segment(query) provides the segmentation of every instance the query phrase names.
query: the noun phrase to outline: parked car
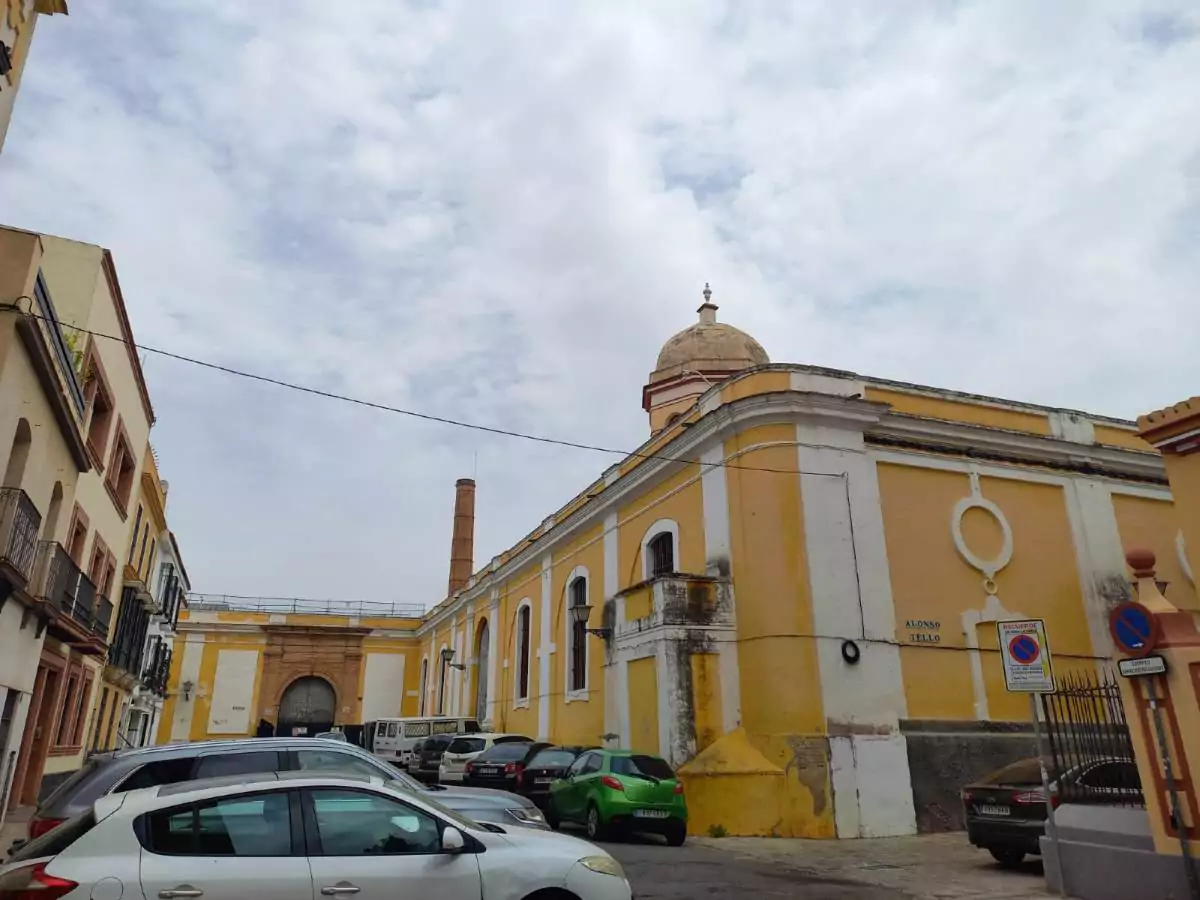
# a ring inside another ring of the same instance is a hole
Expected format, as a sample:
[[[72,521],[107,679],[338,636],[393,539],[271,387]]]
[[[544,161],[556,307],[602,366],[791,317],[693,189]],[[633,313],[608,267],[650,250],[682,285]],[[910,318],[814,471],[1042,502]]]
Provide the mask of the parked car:
[[[1044,832],[1048,816],[1039,760],[1035,757],[1021,760],[994,772],[982,779],[965,787],[961,792],[970,843],[987,850],[1004,867],[1016,867],[1028,855],[1041,855],[1040,838]],[[1141,799],[1141,783],[1134,760],[1114,757],[1076,766],[1062,773],[1056,771],[1052,762],[1047,760],[1052,805],[1056,807],[1066,796],[1071,802],[1120,803],[1125,804],[1138,803]]]
[[[516,743],[531,743],[533,739],[520,735],[496,733],[480,733],[456,737],[446,748],[440,761],[438,777],[439,783],[463,783],[466,765],[495,744]]]
[[[562,778],[570,767],[581,754],[593,748],[569,746],[548,746],[535,751],[524,764],[524,769],[515,790],[532,801],[544,810],[548,808],[551,786],[554,781]],[[475,779],[467,783],[476,784]]]
[[[102,797],[63,825],[25,844],[0,871],[0,897],[59,898],[117,897],[121,890],[144,897],[279,900],[287,898],[355,895],[356,900],[435,895],[446,900],[477,900],[484,892],[501,900],[560,895],[589,900],[631,900],[631,889],[619,863],[600,848],[566,835],[481,825],[434,801],[430,795],[417,796],[379,778],[325,773],[291,772],[224,778],[153,787]]]
[[[548,742],[526,741],[514,741],[494,744],[465,765],[462,784],[471,786],[495,788],[520,793],[519,788],[527,762],[545,747],[551,746]]]
[[[420,754],[414,757],[414,761],[409,764],[408,772],[419,780],[428,784],[438,784],[440,766],[443,754],[456,735],[443,734],[433,736],[425,740],[421,747]]]
[[[584,823],[589,839],[599,840],[612,830],[658,833],[664,835],[671,846],[680,846],[686,841],[687,813],[682,784],[666,761],[658,757],[626,750],[592,749],[580,755],[570,767],[563,778],[553,783],[546,818],[552,829],[564,822]]]
[[[414,795],[432,797],[444,805],[478,821],[545,828],[543,814],[528,799],[512,794],[475,788],[426,787],[364,749],[348,743],[299,738],[254,738],[234,740],[196,742],[117,751],[91,756],[81,768],[40,803],[29,825],[30,838],[36,838],[62,822],[84,812],[99,798],[107,794],[225,775],[242,775],[278,771],[341,772],[382,777]]]

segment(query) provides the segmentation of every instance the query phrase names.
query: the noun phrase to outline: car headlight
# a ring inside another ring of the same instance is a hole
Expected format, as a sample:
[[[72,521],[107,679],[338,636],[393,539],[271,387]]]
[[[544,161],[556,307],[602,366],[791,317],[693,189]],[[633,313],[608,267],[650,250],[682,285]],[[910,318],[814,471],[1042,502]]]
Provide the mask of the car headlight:
[[[506,809],[506,812],[516,820],[525,823],[529,823],[539,825],[545,825],[545,819],[541,810],[536,807],[520,807]]]
[[[594,872],[624,879],[626,875],[618,861],[609,856],[590,856],[579,860],[580,865]]]

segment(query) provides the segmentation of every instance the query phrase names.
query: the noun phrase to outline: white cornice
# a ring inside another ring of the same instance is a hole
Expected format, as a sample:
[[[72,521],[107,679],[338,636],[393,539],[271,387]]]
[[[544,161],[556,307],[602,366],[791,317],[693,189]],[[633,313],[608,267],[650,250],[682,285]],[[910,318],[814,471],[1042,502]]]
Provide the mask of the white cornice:
[[[1099,445],[1086,445],[1053,437],[923,418],[890,411],[879,424],[867,430],[867,437],[925,445],[933,449],[965,454],[976,453],[992,454],[1028,463],[1083,470],[1091,468],[1137,480],[1164,481],[1166,476],[1162,457],[1153,452],[1122,449]]]

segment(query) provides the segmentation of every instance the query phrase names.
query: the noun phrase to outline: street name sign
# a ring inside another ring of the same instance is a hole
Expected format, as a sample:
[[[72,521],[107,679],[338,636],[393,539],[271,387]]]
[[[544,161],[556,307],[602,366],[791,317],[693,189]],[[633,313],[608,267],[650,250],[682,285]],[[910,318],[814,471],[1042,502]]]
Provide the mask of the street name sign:
[[[999,646],[1003,663],[1006,688],[1009,692],[1024,693],[1053,693],[1056,689],[1051,656],[1044,621],[1040,619],[997,622]]]
[[[1166,674],[1167,668],[1165,657],[1156,655],[1128,659],[1123,659],[1118,662],[1118,668],[1121,675],[1131,678]]]

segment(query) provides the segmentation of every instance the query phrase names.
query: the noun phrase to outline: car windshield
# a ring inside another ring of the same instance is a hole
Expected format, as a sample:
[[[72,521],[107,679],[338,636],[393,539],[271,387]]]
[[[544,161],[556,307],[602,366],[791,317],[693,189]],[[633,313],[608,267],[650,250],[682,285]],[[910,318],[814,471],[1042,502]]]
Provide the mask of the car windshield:
[[[568,767],[576,760],[576,754],[566,750],[543,750],[535,756],[529,767],[563,768]]]
[[[523,759],[527,754],[530,748],[529,743],[506,743],[496,745],[486,751],[478,757],[478,761],[510,761]]]
[[[674,772],[664,760],[655,757],[644,755],[632,755],[628,756],[613,756],[610,765],[612,773],[627,776],[644,778],[657,781],[672,779],[675,777]]]
[[[981,783],[992,785],[1041,785],[1041,771],[1038,758],[1030,758],[1018,761],[988,775]],[[1046,763],[1050,779],[1054,780],[1057,776],[1052,761],[1047,759]]]
[[[461,737],[453,740],[447,748],[446,752],[453,754],[460,754],[475,753],[484,750],[487,742],[481,738],[475,738]]]

